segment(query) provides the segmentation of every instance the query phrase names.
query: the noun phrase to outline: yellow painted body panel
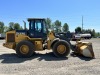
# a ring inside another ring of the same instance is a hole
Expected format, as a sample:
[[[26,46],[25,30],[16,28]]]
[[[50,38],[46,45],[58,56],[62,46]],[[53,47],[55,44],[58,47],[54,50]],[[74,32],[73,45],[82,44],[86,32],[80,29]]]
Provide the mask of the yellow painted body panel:
[[[8,34],[12,34],[10,33],[14,34],[15,40],[15,42],[14,42],[9,45],[8,41],[7,43],[7,37],[6,39],[6,43],[5,44],[7,45],[3,45],[8,48],[15,49],[16,48],[16,44],[17,44],[23,40],[28,40],[32,42],[35,46],[35,50],[40,50],[38,51],[43,50],[43,42],[42,38],[31,38],[24,34],[17,34],[16,31],[10,31],[5,34],[7,35]],[[53,32],[51,31],[50,31],[47,37],[47,42],[46,46],[47,44],[47,49],[50,50],[51,48],[51,42],[57,37],[55,37]]]
[[[28,40],[32,42],[33,43],[34,43],[36,51],[37,50],[43,50],[43,46],[42,42],[43,42],[42,38],[31,38],[24,34],[16,34],[16,32],[14,31],[10,31],[6,33],[6,37],[8,33],[9,34],[14,34],[15,36],[15,42],[9,42],[11,43],[7,42],[7,37],[6,39],[6,43],[3,44],[3,46],[4,46],[11,49],[15,49],[16,47],[16,43],[17,45],[20,41],[24,40]]]
[[[15,43],[4,43],[3,46],[11,49],[15,49],[16,45]]]
[[[43,50],[43,48],[42,41],[35,41],[35,49],[38,50]]]
[[[53,33],[52,31],[50,32],[49,32],[47,40],[47,49],[50,50],[51,48],[50,49],[51,43],[55,38],[56,38]]]
[[[29,39],[25,36],[27,35],[21,34],[17,35],[15,37],[15,42],[18,43],[23,40],[27,40]]]
[[[87,48],[87,45],[84,45],[80,47],[81,50],[85,50],[83,49]]]
[[[31,38],[24,34],[20,34],[16,36],[15,37],[15,42],[17,43],[23,40],[27,40],[34,41],[42,41],[42,38]]]

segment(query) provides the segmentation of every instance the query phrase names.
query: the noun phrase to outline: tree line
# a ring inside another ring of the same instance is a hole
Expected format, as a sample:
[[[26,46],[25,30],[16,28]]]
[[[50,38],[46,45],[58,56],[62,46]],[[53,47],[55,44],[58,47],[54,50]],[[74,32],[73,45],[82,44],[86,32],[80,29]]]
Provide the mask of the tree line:
[[[52,29],[56,32],[54,33],[65,32],[70,32],[69,29],[69,25],[66,23],[64,23],[63,27],[61,21],[57,20],[56,21],[52,23],[51,19],[49,18],[47,18],[46,21],[46,25],[48,25],[48,28]],[[96,32],[95,29],[83,29],[80,27],[76,27],[75,29],[75,33],[78,34],[82,33],[80,34],[85,33],[90,33],[92,37],[95,37],[100,36],[100,32]]]
[[[21,29],[22,30],[23,29],[22,26],[21,27],[19,23],[10,22],[7,27],[4,23],[5,22],[0,22],[0,33],[4,33],[8,31],[15,30],[20,30]]]
[[[48,29],[52,29],[55,33],[66,32],[64,33],[69,32],[70,32],[69,29],[69,25],[66,23],[65,22],[62,26],[62,22],[58,20],[55,20],[53,23],[52,20],[50,18],[46,18],[46,24]],[[0,22],[0,33],[4,33],[8,31],[15,30],[23,30],[22,26],[18,23],[10,22],[8,25],[8,26],[3,23],[5,22]],[[94,29],[83,29],[82,31],[81,27],[76,27],[75,30],[76,35],[78,33],[89,33],[93,36],[91,37],[95,37],[100,36],[100,32],[97,33],[97,31],[96,33]]]
[[[64,32],[68,32],[69,30],[69,25],[66,23],[64,23],[63,27],[61,21],[57,20],[55,22],[51,22],[53,21],[49,18],[46,18],[46,24],[48,28],[48,29],[52,29],[55,33]]]

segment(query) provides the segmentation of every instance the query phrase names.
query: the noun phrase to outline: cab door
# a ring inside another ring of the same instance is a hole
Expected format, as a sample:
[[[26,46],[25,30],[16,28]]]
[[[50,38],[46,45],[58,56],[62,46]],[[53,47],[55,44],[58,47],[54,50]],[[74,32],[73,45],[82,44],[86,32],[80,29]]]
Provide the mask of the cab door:
[[[43,36],[43,30],[42,21],[40,20],[35,20],[35,36],[33,37],[38,38],[42,38]]]
[[[28,33],[29,33],[29,37],[34,38],[42,38],[43,39],[47,37],[47,33],[44,20],[39,20],[41,19],[38,20],[30,21],[30,24],[28,25],[30,25]]]
[[[47,37],[47,32],[45,22],[44,20],[36,20],[35,23],[35,37],[38,38],[42,38],[44,41]]]

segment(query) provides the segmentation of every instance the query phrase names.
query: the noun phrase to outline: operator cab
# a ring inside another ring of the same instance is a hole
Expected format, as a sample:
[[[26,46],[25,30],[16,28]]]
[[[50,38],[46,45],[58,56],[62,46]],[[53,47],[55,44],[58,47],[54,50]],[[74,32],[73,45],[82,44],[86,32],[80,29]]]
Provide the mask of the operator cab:
[[[29,25],[28,36],[31,38],[42,38],[43,39],[47,37],[47,28],[46,30],[47,26],[46,28],[46,23],[44,18],[28,18]]]

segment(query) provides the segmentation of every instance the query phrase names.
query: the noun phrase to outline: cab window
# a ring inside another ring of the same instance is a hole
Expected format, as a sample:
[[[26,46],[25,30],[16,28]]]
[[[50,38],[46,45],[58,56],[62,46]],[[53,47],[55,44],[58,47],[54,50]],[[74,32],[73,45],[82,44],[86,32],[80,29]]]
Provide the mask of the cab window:
[[[43,25],[44,31],[42,32],[47,33],[47,31],[46,27],[47,29],[45,21],[43,21]]]
[[[42,25],[40,20],[36,20],[35,23],[35,31],[42,32]]]

